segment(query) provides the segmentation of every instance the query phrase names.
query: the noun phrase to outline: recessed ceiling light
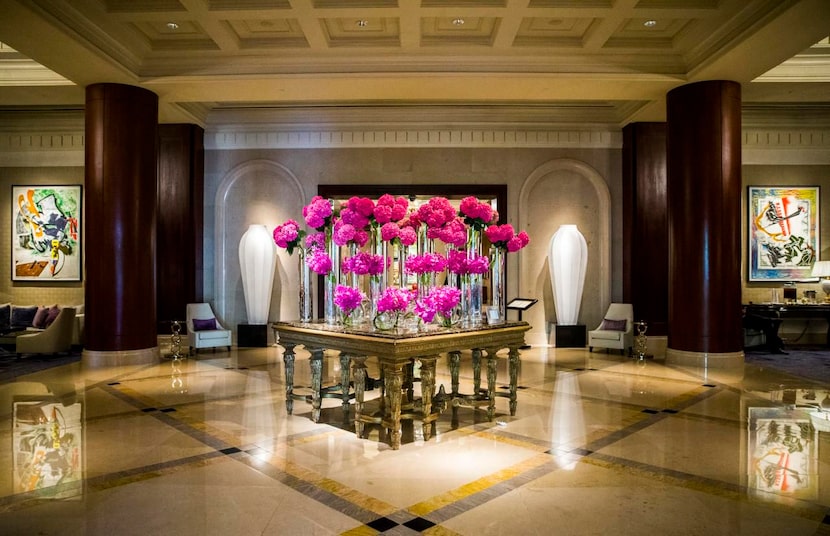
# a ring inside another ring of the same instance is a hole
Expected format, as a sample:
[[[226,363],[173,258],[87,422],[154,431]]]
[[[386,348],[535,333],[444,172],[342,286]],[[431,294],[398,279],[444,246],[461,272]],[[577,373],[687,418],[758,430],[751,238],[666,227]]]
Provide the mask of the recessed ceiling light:
[[[168,29],[173,30],[175,30],[179,28],[179,26],[177,23],[173,22],[168,22],[166,25]]]
[[[359,27],[365,27],[368,25],[368,21],[364,19],[363,19],[356,21],[356,25]]]
[[[648,20],[646,20],[643,24],[644,26],[649,28],[654,27],[657,25],[657,21],[652,19]]]
[[[459,26],[464,25],[465,21],[463,18],[455,18],[452,22],[453,25]]]

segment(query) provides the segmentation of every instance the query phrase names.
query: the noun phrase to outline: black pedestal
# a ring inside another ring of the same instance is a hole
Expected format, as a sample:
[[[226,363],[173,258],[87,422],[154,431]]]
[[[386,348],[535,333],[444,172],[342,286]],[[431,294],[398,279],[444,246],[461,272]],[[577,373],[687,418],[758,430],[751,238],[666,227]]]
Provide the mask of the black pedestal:
[[[555,342],[556,347],[565,348],[584,348],[586,345],[586,325],[555,325]]]
[[[237,347],[268,347],[267,334],[268,327],[267,324],[238,324],[237,341]]]

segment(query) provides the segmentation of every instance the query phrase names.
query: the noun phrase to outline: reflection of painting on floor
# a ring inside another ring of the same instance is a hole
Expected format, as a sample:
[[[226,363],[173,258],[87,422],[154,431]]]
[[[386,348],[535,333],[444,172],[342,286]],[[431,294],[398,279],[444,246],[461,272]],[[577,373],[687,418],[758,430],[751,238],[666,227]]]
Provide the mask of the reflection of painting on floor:
[[[49,490],[48,496],[54,498],[66,498],[80,496],[82,492],[82,403],[76,403],[66,407],[61,404],[42,401],[14,402],[14,426],[13,431],[14,453],[14,492],[18,493],[39,490]]]
[[[749,408],[749,467],[750,489],[756,492],[764,492],[806,499],[816,499],[818,490],[816,437],[817,432],[812,427],[808,412],[801,410],[790,410],[783,408]]]

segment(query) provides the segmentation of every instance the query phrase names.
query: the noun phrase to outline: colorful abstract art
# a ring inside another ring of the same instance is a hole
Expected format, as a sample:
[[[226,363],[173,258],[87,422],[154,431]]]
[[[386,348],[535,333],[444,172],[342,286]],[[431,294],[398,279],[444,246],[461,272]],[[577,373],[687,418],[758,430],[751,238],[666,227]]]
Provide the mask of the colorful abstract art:
[[[11,230],[12,234],[12,281],[80,281],[82,277],[81,222],[82,214],[82,189],[81,185],[55,186],[17,186],[12,186]]]
[[[748,253],[749,281],[796,281],[810,279],[813,264],[817,259],[819,248],[819,187],[749,187],[748,200]]]

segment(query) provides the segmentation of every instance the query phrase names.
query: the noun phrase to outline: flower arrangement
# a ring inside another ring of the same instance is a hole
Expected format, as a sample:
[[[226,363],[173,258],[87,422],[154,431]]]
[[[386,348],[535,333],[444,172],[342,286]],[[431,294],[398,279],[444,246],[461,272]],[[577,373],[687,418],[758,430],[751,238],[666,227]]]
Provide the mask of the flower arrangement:
[[[516,234],[512,225],[508,224],[502,225],[492,225],[486,228],[485,234],[494,247],[500,248],[509,252],[515,252],[525,247],[529,242],[529,237],[524,230]]]
[[[467,228],[465,223],[459,216],[451,220],[441,227],[428,229],[427,233],[427,237],[431,239],[436,239],[440,240],[446,244],[453,245],[457,247],[462,247],[466,244],[467,238]]]
[[[378,200],[374,207],[373,215],[376,222],[380,225],[397,222],[403,219],[406,215],[409,203],[407,199],[403,197],[396,198],[389,194],[384,194]]]
[[[289,219],[285,223],[276,226],[273,232],[273,238],[277,246],[281,247],[286,249],[290,256],[294,250],[301,246],[302,240],[305,235],[305,231],[299,228],[299,224],[295,220]]]
[[[413,293],[409,290],[396,287],[387,287],[381,294],[377,302],[377,309],[378,313],[389,312],[400,313],[406,311],[413,297]]]
[[[321,248],[314,247],[307,250],[305,257],[305,262],[313,272],[322,275],[329,275],[332,269],[332,260],[325,250]]]
[[[483,274],[487,272],[489,268],[489,260],[487,256],[483,255],[476,255],[468,258],[466,252],[459,250],[451,250],[447,252],[447,270],[453,273],[461,275],[478,274]]]
[[[358,197],[352,197],[341,206],[340,214],[340,218],[344,223],[352,225],[358,230],[364,230],[369,227],[370,219],[374,217],[375,204],[371,199]]]
[[[446,258],[439,254],[435,253],[427,253],[420,255],[410,255],[405,262],[405,269],[408,274],[422,275],[428,273],[437,273],[443,271],[447,266],[447,262]]]
[[[358,308],[366,297],[359,289],[343,285],[337,285],[334,292],[334,303],[341,309],[345,323],[350,323],[350,316],[354,310]]]
[[[357,275],[365,275],[376,276],[381,274],[386,266],[385,260],[383,256],[364,252],[359,252],[355,256],[344,258],[342,268],[345,273],[353,273]]]
[[[307,225],[314,230],[321,231],[330,225],[334,213],[331,201],[320,196],[314,196],[309,204],[303,207],[302,213]]]
[[[427,203],[421,205],[418,209],[416,218],[418,222],[423,222],[429,228],[437,228],[444,225],[456,217],[456,212],[450,203],[449,200],[443,197],[434,197],[429,199]]]
[[[461,290],[452,286],[439,286],[432,289],[427,296],[422,299],[417,301],[415,305],[415,313],[424,322],[429,323],[433,321],[436,316],[440,316],[442,326],[451,328],[453,312],[460,302],[461,294]]]
[[[358,228],[341,218],[336,222],[334,226],[332,238],[335,244],[339,246],[344,246],[350,243],[355,243],[358,247],[362,247],[368,242],[369,236],[367,231],[363,228]]]
[[[483,229],[487,225],[494,221],[495,214],[490,203],[482,202],[472,196],[463,198],[460,204],[458,215],[463,218],[466,224],[479,230]]]

